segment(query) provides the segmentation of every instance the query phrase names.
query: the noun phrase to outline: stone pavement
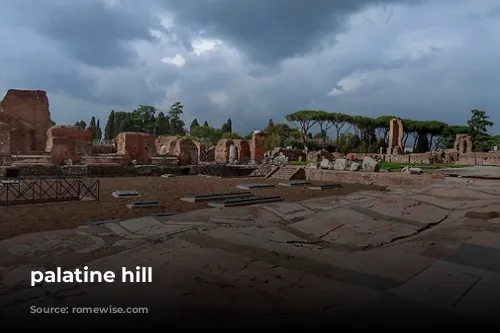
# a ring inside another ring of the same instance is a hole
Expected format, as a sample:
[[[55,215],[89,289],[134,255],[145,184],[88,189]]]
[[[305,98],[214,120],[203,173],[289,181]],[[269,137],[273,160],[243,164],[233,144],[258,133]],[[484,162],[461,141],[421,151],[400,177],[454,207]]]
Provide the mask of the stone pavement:
[[[457,322],[463,318],[470,322],[499,323],[500,283],[500,182],[455,178],[448,178],[427,188],[394,187],[386,191],[365,191],[342,196],[314,199],[295,203],[285,202],[236,208],[209,209],[161,217],[149,217],[80,228],[25,235],[0,242],[0,315],[19,316],[26,314],[30,320],[23,323],[28,325],[41,318],[28,313],[31,306],[94,306],[149,307],[150,315],[127,315],[128,320],[154,318],[189,321],[207,319],[228,320],[243,319],[268,321],[272,319],[299,323],[333,319],[353,323],[369,318],[392,323],[404,317],[416,321],[412,325],[429,321]],[[30,270],[73,269],[84,265],[92,270],[121,272],[122,266],[132,270],[137,266],[153,267],[153,283],[74,284],[58,283],[30,287]],[[72,315],[58,315],[56,320],[84,318]]]

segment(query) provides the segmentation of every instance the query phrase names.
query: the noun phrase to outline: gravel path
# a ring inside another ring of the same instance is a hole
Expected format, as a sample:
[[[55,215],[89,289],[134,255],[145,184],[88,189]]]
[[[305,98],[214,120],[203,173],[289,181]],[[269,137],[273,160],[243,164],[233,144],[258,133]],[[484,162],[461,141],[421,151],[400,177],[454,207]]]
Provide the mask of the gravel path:
[[[183,196],[193,194],[204,194],[241,191],[235,186],[246,183],[278,183],[279,181],[270,179],[214,178],[209,178],[202,176],[183,176],[175,178],[149,177],[119,178],[100,178],[100,201],[83,201],[0,207],[0,239],[5,239],[28,233],[58,229],[64,229],[73,228],[90,222],[111,219],[128,219],[141,216],[145,216],[155,213],[173,211],[182,212],[206,208],[206,203],[188,203],[178,199]],[[344,184],[343,188],[320,191],[308,190],[303,187],[290,188],[281,186],[276,188],[251,190],[254,194],[265,196],[281,196],[286,201],[292,201],[305,200],[311,198],[345,194],[358,191],[377,188],[373,186],[354,184]],[[128,209],[125,204],[137,201],[157,201],[164,207],[134,209]],[[137,190],[141,196],[140,198],[114,198],[111,193],[117,190]],[[321,182],[314,182],[314,184],[321,184]]]

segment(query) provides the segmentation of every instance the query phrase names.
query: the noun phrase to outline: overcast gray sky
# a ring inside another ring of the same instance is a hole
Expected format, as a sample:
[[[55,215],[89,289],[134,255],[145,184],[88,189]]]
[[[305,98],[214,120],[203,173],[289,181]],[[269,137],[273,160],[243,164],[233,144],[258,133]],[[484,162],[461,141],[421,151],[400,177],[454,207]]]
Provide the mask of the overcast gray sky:
[[[0,0],[0,66],[1,96],[10,88],[47,90],[53,118],[58,124],[69,124],[95,116],[105,122],[110,109],[131,111],[140,104],[154,105],[165,111],[174,101],[182,101],[185,107],[185,119],[188,124],[196,116],[200,122],[207,120],[211,125],[220,126],[228,117],[232,118],[235,130],[242,133],[265,126],[269,117],[281,122],[286,114],[302,109],[317,109],[370,116],[389,114],[421,120],[434,119],[456,124],[465,123],[474,108],[485,109],[493,121],[500,123],[500,7],[498,0],[307,0],[4,0]]]

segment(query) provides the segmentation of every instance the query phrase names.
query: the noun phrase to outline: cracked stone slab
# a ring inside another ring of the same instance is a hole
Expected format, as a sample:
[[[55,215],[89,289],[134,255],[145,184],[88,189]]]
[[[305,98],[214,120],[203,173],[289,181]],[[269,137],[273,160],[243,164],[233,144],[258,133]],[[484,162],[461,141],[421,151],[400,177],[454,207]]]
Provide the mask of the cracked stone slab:
[[[450,308],[454,306],[467,291],[479,281],[480,277],[462,273],[451,270],[438,267],[431,266],[392,292],[397,295],[424,303],[443,308]]]
[[[367,208],[382,215],[394,218],[401,218],[421,223],[424,225],[438,223],[446,219],[447,213],[445,210],[423,203],[413,200],[399,198],[395,198],[385,197],[387,198],[382,198],[376,202],[368,204],[362,205],[362,207]]]
[[[66,236],[48,235],[44,236],[42,240],[28,243],[23,243],[12,246],[7,249],[10,254],[23,257],[33,257],[37,255],[42,255],[47,253],[62,254],[72,252],[86,251],[88,248],[91,251],[102,246],[102,239],[83,232],[70,236]]]
[[[155,219],[151,217],[144,218],[124,221],[119,224],[129,232],[137,235],[148,236],[160,235],[190,229],[200,224],[184,223],[162,223]]]
[[[287,227],[293,228],[307,234],[323,240],[337,244],[359,247],[376,246],[390,242],[396,239],[407,237],[416,233],[418,228],[408,225],[404,225],[385,220],[374,219],[361,213],[345,208],[334,210],[315,214],[313,218],[291,224]]]
[[[474,207],[481,206],[481,203],[475,202],[471,203],[463,200],[448,200],[441,198],[434,197],[426,195],[418,194],[420,195],[416,195],[410,196],[407,198],[421,202],[447,210],[464,209],[467,207]]]
[[[437,196],[439,197],[452,199],[459,198],[463,200],[471,200],[485,199],[492,198],[492,195],[469,189],[463,187],[458,188],[434,188],[426,194],[432,196]]]
[[[265,244],[276,246],[279,244],[286,244],[292,242],[303,242],[305,241],[301,238],[276,227],[267,227],[261,228],[253,226],[243,227],[235,229],[224,228],[216,229],[210,232],[209,235],[215,238],[223,240],[257,247],[261,247]]]
[[[355,192],[347,195],[343,197],[343,199],[353,204],[360,205],[365,204],[369,204],[376,201],[377,200],[374,196],[359,194],[359,192]]]
[[[345,200],[340,199],[336,198],[319,198],[317,199],[312,199],[304,201],[301,202],[301,205],[309,209],[314,210],[328,210],[336,208],[343,207],[350,205],[351,203]]]
[[[275,214],[285,220],[292,220],[301,218],[305,217],[314,213],[314,212],[307,208],[295,203],[283,202],[264,206],[262,208],[266,209],[271,212]]]
[[[322,237],[323,240],[334,243],[359,247],[378,247],[382,245],[390,243],[396,240],[411,236],[417,233],[416,228],[409,226],[382,220],[373,220],[360,223],[347,224]]]

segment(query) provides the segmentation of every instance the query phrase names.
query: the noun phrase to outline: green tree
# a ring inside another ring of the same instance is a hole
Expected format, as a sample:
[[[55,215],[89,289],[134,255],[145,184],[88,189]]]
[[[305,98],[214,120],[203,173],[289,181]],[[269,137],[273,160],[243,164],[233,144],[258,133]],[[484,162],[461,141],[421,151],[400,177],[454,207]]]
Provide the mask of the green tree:
[[[170,125],[169,120],[165,115],[163,112],[159,112],[155,122],[155,134],[158,135],[166,135],[170,134]]]
[[[95,139],[97,140],[101,140],[102,138],[102,131],[100,126],[100,122],[98,118],[96,125],[95,132]]]
[[[205,121],[203,125],[203,127],[209,127],[209,125],[207,121]]]
[[[193,120],[190,125],[190,132],[195,128],[200,126],[197,119],[196,118],[194,119]]]
[[[74,126],[75,126],[85,129],[87,126],[86,122],[82,120],[78,121],[77,121]]]
[[[215,146],[217,143],[222,137],[223,133],[218,129],[208,126],[201,126],[194,128],[190,135],[192,137],[199,141],[204,142],[209,145],[211,145]]]
[[[440,121],[434,121],[426,121],[426,127],[428,139],[428,151],[433,150],[433,148],[437,148],[437,142],[448,126],[449,125],[445,123]]]
[[[331,112],[331,117],[330,121],[331,121],[336,132],[336,150],[338,153],[341,146],[342,146],[340,138],[341,135],[347,133],[351,127],[351,116],[346,114],[333,112],[332,114]],[[341,131],[344,130],[343,132]]]
[[[89,128],[91,128],[91,136],[92,140],[95,140],[96,138],[96,120],[94,116],[92,116],[89,124]]]
[[[429,149],[429,141],[427,135],[424,133],[422,133],[418,135],[418,137],[416,147],[416,151],[413,152],[420,153],[424,153],[428,151]]]
[[[170,134],[175,135],[183,135],[184,133],[184,123],[180,118],[183,113],[183,106],[181,102],[174,102],[176,103],[172,104],[168,112],[167,116],[170,122]]]
[[[318,122],[315,119],[317,115],[317,111],[309,110],[303,110],[290,114],[286,115],[285,118],[288,121],[292,123],[299,129],[301,134],[301,138],[304,148],[308,147],[307,146],[307,142],[310,129]]]
[[[330,128],[334,126],[333,117],[332,113],[331,113],[324,111],[316,111],[313,118],[319,126],[320,130],[320,131],[317,138],[322,140],[322,144],[323,148],[326,146],[326,142],[328,138],[327,134]]]
[[[273,119],[269,119],[268,123],[265,129],[264,128],[264,132],[268,132],[272,131],[273,126],[274,128],[274,123]]]
[[[494,123],[489,120],[489,116],[487,116],[485,111],[477,110],[471,110],[472,115],[471,118],[467,123],[469,125],[471,134],[472,135],[473,149],[480,152],[489,151],[491,147],[489,147],[490,136],[487,132],[488,127],[494,126]]]
[[[228,119],[227,122],[222,125],[221,130],[224,133],[232,133],[232,123],[231,119]]]
[[[120,125],[120,132],[129,132],[134,131],[134,125],[131,113],[126,113],[123,118]]]
[[[131,116],[131,120],[133,124],[132,128],[129,130],[136,132],[141,132],[145,133],[154,134],[155,130],[155,115],[157,111],[155,107],[147,105],[139,105],[137,109],[132,112]]]
[[[436,145],[438,149],[452,149],[454,145],[455,139],[457,134],[469,134],[470,132],[470,127],[466,126],[448,125],[443,131],[437,140],[437,141]]]
[[[397,117],[390,115],[386,115],[375,118],[376,128],[377,135],[380,141],[384,143],[384,147],[388,145],[388,135],[390,128],[390,120],[397,118]]]
[[[114,110],[112,110],[109,115],[108,120],[105,126],[104,134],[104,138],[107,140],[111,140],[115,138],[116,134],[115,135],[116,129],[115,127],[116,125],[115,113]]]

